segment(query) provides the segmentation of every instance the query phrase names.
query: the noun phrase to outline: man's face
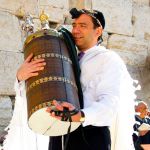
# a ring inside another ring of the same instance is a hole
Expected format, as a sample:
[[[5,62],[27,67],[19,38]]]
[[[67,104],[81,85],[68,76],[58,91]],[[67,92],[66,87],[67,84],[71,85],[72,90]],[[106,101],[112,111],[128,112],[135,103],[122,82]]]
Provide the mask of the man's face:
[[[141,104],[139,107],[139,111],[142,115],[146,116],[148,112],[148,106],[144,104]]]
[[[81,52],[82,51],[86,50],[88,49],[95,45],[96,45],[97,41],[97,38],[101,35],[102,31],[102,29],[103,28],[99,27],[95,29],[94,28],[93,21],[92,23],[92,18],[89,16],[85,14],[82,14],[80,17],[74,20],[72,25],[73,27],[72,32],[73,38],[74,36],[75,43]]]

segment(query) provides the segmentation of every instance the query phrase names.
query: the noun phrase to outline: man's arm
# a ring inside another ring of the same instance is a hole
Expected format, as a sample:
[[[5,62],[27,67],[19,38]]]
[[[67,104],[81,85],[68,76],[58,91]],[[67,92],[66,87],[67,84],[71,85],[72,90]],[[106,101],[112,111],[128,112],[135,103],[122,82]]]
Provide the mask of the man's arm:
[[[24,81],[32,77],[37,76],[38,76],[39,73],[37,73],[45,68],[43,67],[47,64],[44,62],[44,59],[36,59],[38,60],[31,61],[33,56],[33,53],[31,53],[26,59],[22,65],[20,67],[17,72],[17,77],[18,81]]]
[[[16,97],[17,96],[21,96],[22,98],[24,94],[25,96],[25,83],[24,81],[34,76],[36,76],[40,73],[37,73],[45,68],[44,67],[46,64],[44,60],[45,59],[39,59],[32,61],[31,61],[33,57],[33,53],[31,53],[26,59],[20,67],[17,72],[16,77],[17,78],[15,84]]]

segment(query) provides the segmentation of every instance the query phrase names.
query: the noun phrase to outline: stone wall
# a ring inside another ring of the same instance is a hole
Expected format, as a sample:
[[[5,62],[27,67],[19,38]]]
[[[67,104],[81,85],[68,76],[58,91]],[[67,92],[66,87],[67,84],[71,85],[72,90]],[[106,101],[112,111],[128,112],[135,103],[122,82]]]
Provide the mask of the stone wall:
[[[51,22],[63,23],[67,16],[67,22],[70,28],[70,17],[68,13],[69,9],[73,7],[82,8],[93,9],[97,9],[103,12],[105,16],[106,20],[106,28],[103,35],[104,39],[103,45],[110,49],[115,51],[123,58],[127,65],[129,71],[131,75],[134,79],[138,80],[141,86],[141,90],[137,91],[137,97],[143,99],[150,103],[150,36],[150,24],[149,20],[150,16],[150,0],[117,0],[119,1],[113,0],[60,0],[31,0],[12,0],[0,0],[0,67],[0,122],[0,132],[7,126],[9,122],[12,115],[12,101],[15,94],[14,88],[14,84],[16,72],[18,68],[23,61],[23,47],[24,35],[21,29],[21,26],[23,22],[22,17],[23,14],[29,13],[33,16],[33,20],[35,24],[35,28],[37,31],[40,27],[40,24],[38,18],[43,9],[50,17]]]
[[[39,15],[44,9],[46,13],[50,15],[50,20],[55,22],[59,22],[62,23],[64,19],[64,16],[68,13],[69,7],[69,5],[68,0],[57,0],[53,1],[45,0],[32,0],[32,2],[29,0],[1,0],[0,3],[0,58],[0,111],[0,134],[8,124],[12,116],[13,109],[12,108],[12,102],[14,99],[15,93],[14,88],[14,84],[16,73],[17,70],[23,61],[23,50],[24,34],[21,29],[22,23],[23,23],[22,14],[26,14],[29,13],[33,16],[35,24],[35,30],[39,30],[40,26],[38,18],[39,18]]]

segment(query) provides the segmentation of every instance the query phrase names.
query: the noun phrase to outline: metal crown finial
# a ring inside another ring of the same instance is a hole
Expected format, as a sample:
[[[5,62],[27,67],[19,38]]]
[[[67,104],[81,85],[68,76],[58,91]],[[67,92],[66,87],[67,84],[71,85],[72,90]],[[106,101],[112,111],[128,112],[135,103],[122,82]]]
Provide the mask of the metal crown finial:
[[[42,29],[44,29],[45,30],[51,28],[49,27],[49,23],[48,19],[49,21],[49,16],[43,12],[45,11],[43,10],[40,16],[39,17],[39,18],[41,22]]]

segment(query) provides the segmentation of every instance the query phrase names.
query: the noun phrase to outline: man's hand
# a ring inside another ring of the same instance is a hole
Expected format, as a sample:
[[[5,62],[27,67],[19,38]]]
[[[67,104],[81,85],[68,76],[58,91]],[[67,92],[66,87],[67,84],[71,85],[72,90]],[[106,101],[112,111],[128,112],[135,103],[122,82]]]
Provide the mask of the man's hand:
[[[75,107],[71,104],[67,102],[64,102],[60,103],[55,100],[52,101],[54,102],[52,102],[55,107],[55,109],[59,111],[63,111],[64,107],[67,108],[68,108],[69,111],[71,111],[75,109]],[[72,116],[71,117],[72,121],[75,122],[80,122],[81,114],[80,110],[78,113]],[[57,116],[55,113],[55,112],[50,113],[51,111],[51,110],[50,106],[49,109],[48,107],[46,111],[49,113],[51,114],[49,115],[56,118],[60,120],[63,118],[61,116]]]
[[[22,65],[20,67],[17,72],[17,79],[20,81],[26,80],[30,78],[31,77],[36,76],[40,73],[37,73],[45,68],[43,67],[47,64],[44,62],[44,59],[39,59],[32,61],[31,60],[33,56],[33,53],[31,53],[26,59]]]

